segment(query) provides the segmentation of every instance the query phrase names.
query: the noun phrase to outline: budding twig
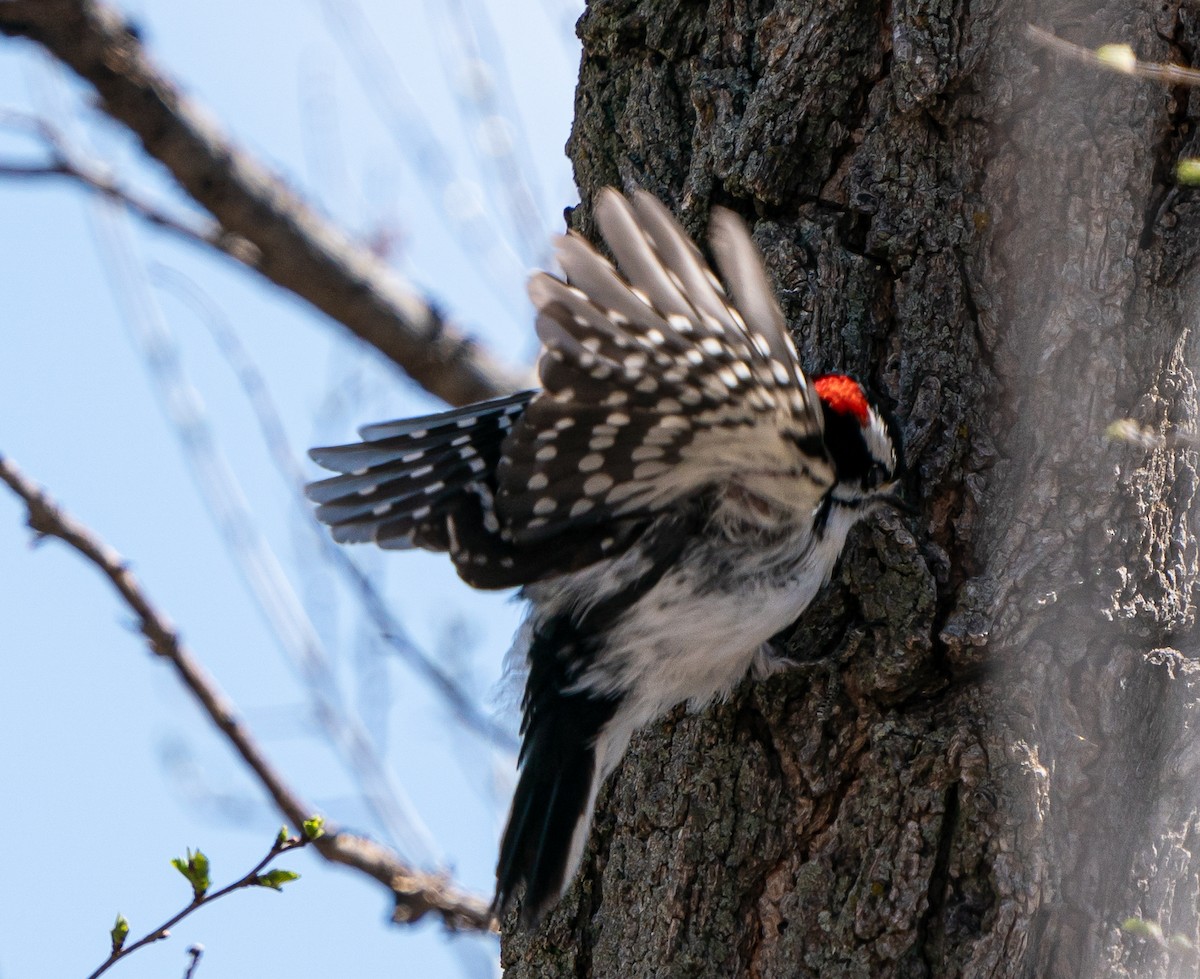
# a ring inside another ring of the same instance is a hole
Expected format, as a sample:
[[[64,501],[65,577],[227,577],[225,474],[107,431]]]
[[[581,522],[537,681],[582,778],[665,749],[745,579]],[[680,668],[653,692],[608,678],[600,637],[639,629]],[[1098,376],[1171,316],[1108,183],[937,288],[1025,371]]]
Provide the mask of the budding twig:
[[[170,929],[201,907],[237,890],[257,886],[280,890],[284,883],[297,879],[299,875],[286,871],[273,871],[266,875],[262,873],[269,863],[282,853],[304,847],[315,841],[321,834],[320,820],[308,820],[302,836],[291,836],[285,827],[264,857],[245,875],[236,881],[216,891],[209,892],[207,858],[199,851],[189,855],[186,862],[178,859],[172,862],[193,886],[193,899],[187,906],[134,943],[126,945],[125,940],[128,933],[128,922],[120,914],[112,931],[112,953],[87,979],[96,979],[120,960],[145,946],[169,937]],[[187,975],[193,973],[202,951],[198,945],[188,951],[192,958]]]

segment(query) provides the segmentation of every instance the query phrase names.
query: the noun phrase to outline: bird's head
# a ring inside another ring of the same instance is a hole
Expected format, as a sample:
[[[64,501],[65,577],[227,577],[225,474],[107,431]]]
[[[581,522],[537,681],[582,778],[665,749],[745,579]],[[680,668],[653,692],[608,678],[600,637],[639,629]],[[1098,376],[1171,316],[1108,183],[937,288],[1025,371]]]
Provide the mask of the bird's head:
[[[824,417],[824,443],[837,468],[837,485],[833,492],[834,501],[845,505],[858,507],[877,502],[900,502],[894,497],[905,470],[900,433],[894,420],[868,391],[853,378],[843,374],[825,374],[814,379],[813,385],[822,405]]]

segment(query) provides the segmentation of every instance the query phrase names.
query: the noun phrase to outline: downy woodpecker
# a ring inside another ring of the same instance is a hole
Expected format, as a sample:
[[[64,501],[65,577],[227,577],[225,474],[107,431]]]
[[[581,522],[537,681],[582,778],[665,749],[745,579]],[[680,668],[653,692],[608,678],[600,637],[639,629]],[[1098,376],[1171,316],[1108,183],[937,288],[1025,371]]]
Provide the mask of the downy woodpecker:
[[[728,693],[753,667],[769,668],[768,640],[799,617],[830,577],[852,526],[895,493],[903,468],[898,430],[861,384],[845,375],[805,376],[748,228],[732,211],[713,209],[709,243],[728,292],[666,208],[646,192],[627,200],[611,189],[600,194],[595,215],[616,267],[574,232],[556,241],[563,279],[537,272],[528,285],[542,347],[538,367],[542,388],[430,416],[366,426],[360,443],[312,450],[312,459],[340,475],[309,485],[308,494],[336,540],[448,552],[461,578],[478,589],[520,586],[530,608],[519,638],[529,670],[524,694],[519,779],[498,857],[496,907],[502,913],[522,891],[522,921],[533,924],[558,901],[580,864],[599,787],[623,756],[632,733],[685,700],[696,707]]]

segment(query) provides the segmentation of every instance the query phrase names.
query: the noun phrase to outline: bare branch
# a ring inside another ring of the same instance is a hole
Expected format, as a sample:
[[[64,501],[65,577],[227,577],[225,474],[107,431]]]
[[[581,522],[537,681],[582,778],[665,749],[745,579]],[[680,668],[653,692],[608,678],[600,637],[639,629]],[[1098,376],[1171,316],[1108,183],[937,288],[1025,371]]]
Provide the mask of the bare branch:
[[[61,539],[97,567],[107,578],[138,619],[141,630],[153,652],[169,661],[187,688],[262,783],[286,819],[300,826],[317,811],[297,794],[274,769],[229,700],[181,641],[171,621],[154,606],[121,556],[89,530],[60,508],[43,490],[25,476],[16,465],[0,453],[0,477],[27,506],[29,527],[39,534]],[[494,931],[496,926],[486,901],[461,890],[450,879],[416,870],[405,863],[396,853],[370,839],[331,831],[313,844],[327,860],[349,866],[378,880],[392,891],[396,902],[394,921],[415,922],[430,912],[439,916],[447,928],[454,930]]]
[[[137,134],[147,152],[165,165],[183,189],[214,216],[224,230],[253,244],[258,251],[253,267],[266,278],[306,300],[386,355],[429,391],[452,404],[462,404],[515,390],[522,381],[460,332],[365,249],[355,245],[308,206],[278,178],[228,138],[182,94],[175,82],[150,60],[140,42],[115,10],[93,0],[3,0],[0,4],[0,33],[34,40],[97,89],[102,110]]]

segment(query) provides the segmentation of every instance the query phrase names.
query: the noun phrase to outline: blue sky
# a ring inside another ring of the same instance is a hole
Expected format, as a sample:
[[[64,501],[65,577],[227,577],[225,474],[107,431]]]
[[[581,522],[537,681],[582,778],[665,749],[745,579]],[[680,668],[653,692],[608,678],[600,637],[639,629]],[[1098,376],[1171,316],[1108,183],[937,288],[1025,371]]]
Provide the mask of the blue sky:
[[[428,833],[412,826],[398,834],[415,862],[448,869],[480,893],[491,886],[495,845],[512,780],[511,759],[456,726],[427,688],[372,635],[345,589],[324,578],[287,484],[271,464],[248,403],[207,325],[218,319],[238,336],[266,380],[296,456],[314,442],[347,439],[357,424],[438,408],[437,404],[323,318],[234,265],[113,214],[67,183],[0,181],[0,449],[127,558],[144,585],[238,706],[288,780],[333,819],[380,836],[387,832],[313,717],[304,685],[221,542],[146,368],[130,308],[159,314],[262,537],[271,545],[328,652],[334,682],[324,692],[360,721]],[[527,246],[466,248],[437,203],[467,201],[481,174],[476,125],[458,111],[464,66],[441,10],[470,23],[507,66],[507,98],[545,233],[561,230],[561,209],[576,202],[563,147],[568,134],[578,53],[570,29],[574,6],[551,0],[483,3],[279,2],[183,4],[145,0],[125,6],[154,54],[234,137],[358,237],[390,240],[394,264],[475,334],[521,363],[534,353],[522,275],[538,257]],[[0,836],[0,978],[86,975],[103,960],[114,914],[125,913],[137,937],[184,905],[188,887],[168,863],[188,847],[205,849],[219,885],[243,874],[269,845],[281,821],[163,664],[152,660],[105,581],[61,544],[31,547],[21,505],[0,491],[0,648],[5,678],[0,687],[0,776],[9,831]],[[304,874],[282,894],[246,891],[202,910],[163,941],[116,965],[111,976],[182,976],[189,944],[206,946],[198,977],[256,975],[491,975],[497,948],[491,939],[446,939],[438,926],[390,927],[386,894],[366,880],[300,853],[279,863]],[[424,650],[441,657],[489,705],[519,612],[509,596],[472,594],[436,554],[380,555],[357,549],[394,614]],[[78,147],[153,198],[178,209],[188,206],[124,133],[86,108],[88,93],[29,45],[0,42],[0,108],[50,114]],[[454,169],[448,185],[414,167],[404,149],[425,138],[411,117],[396,131],[393,66]],[[36,143],[0,130],[0,159],[36,159]],[[362,22],[369,36],[350,57],[337,32]],[[504,207],[487,205],[495,229],[512,238]],[[375,65],[372,36],[388,59]]]

